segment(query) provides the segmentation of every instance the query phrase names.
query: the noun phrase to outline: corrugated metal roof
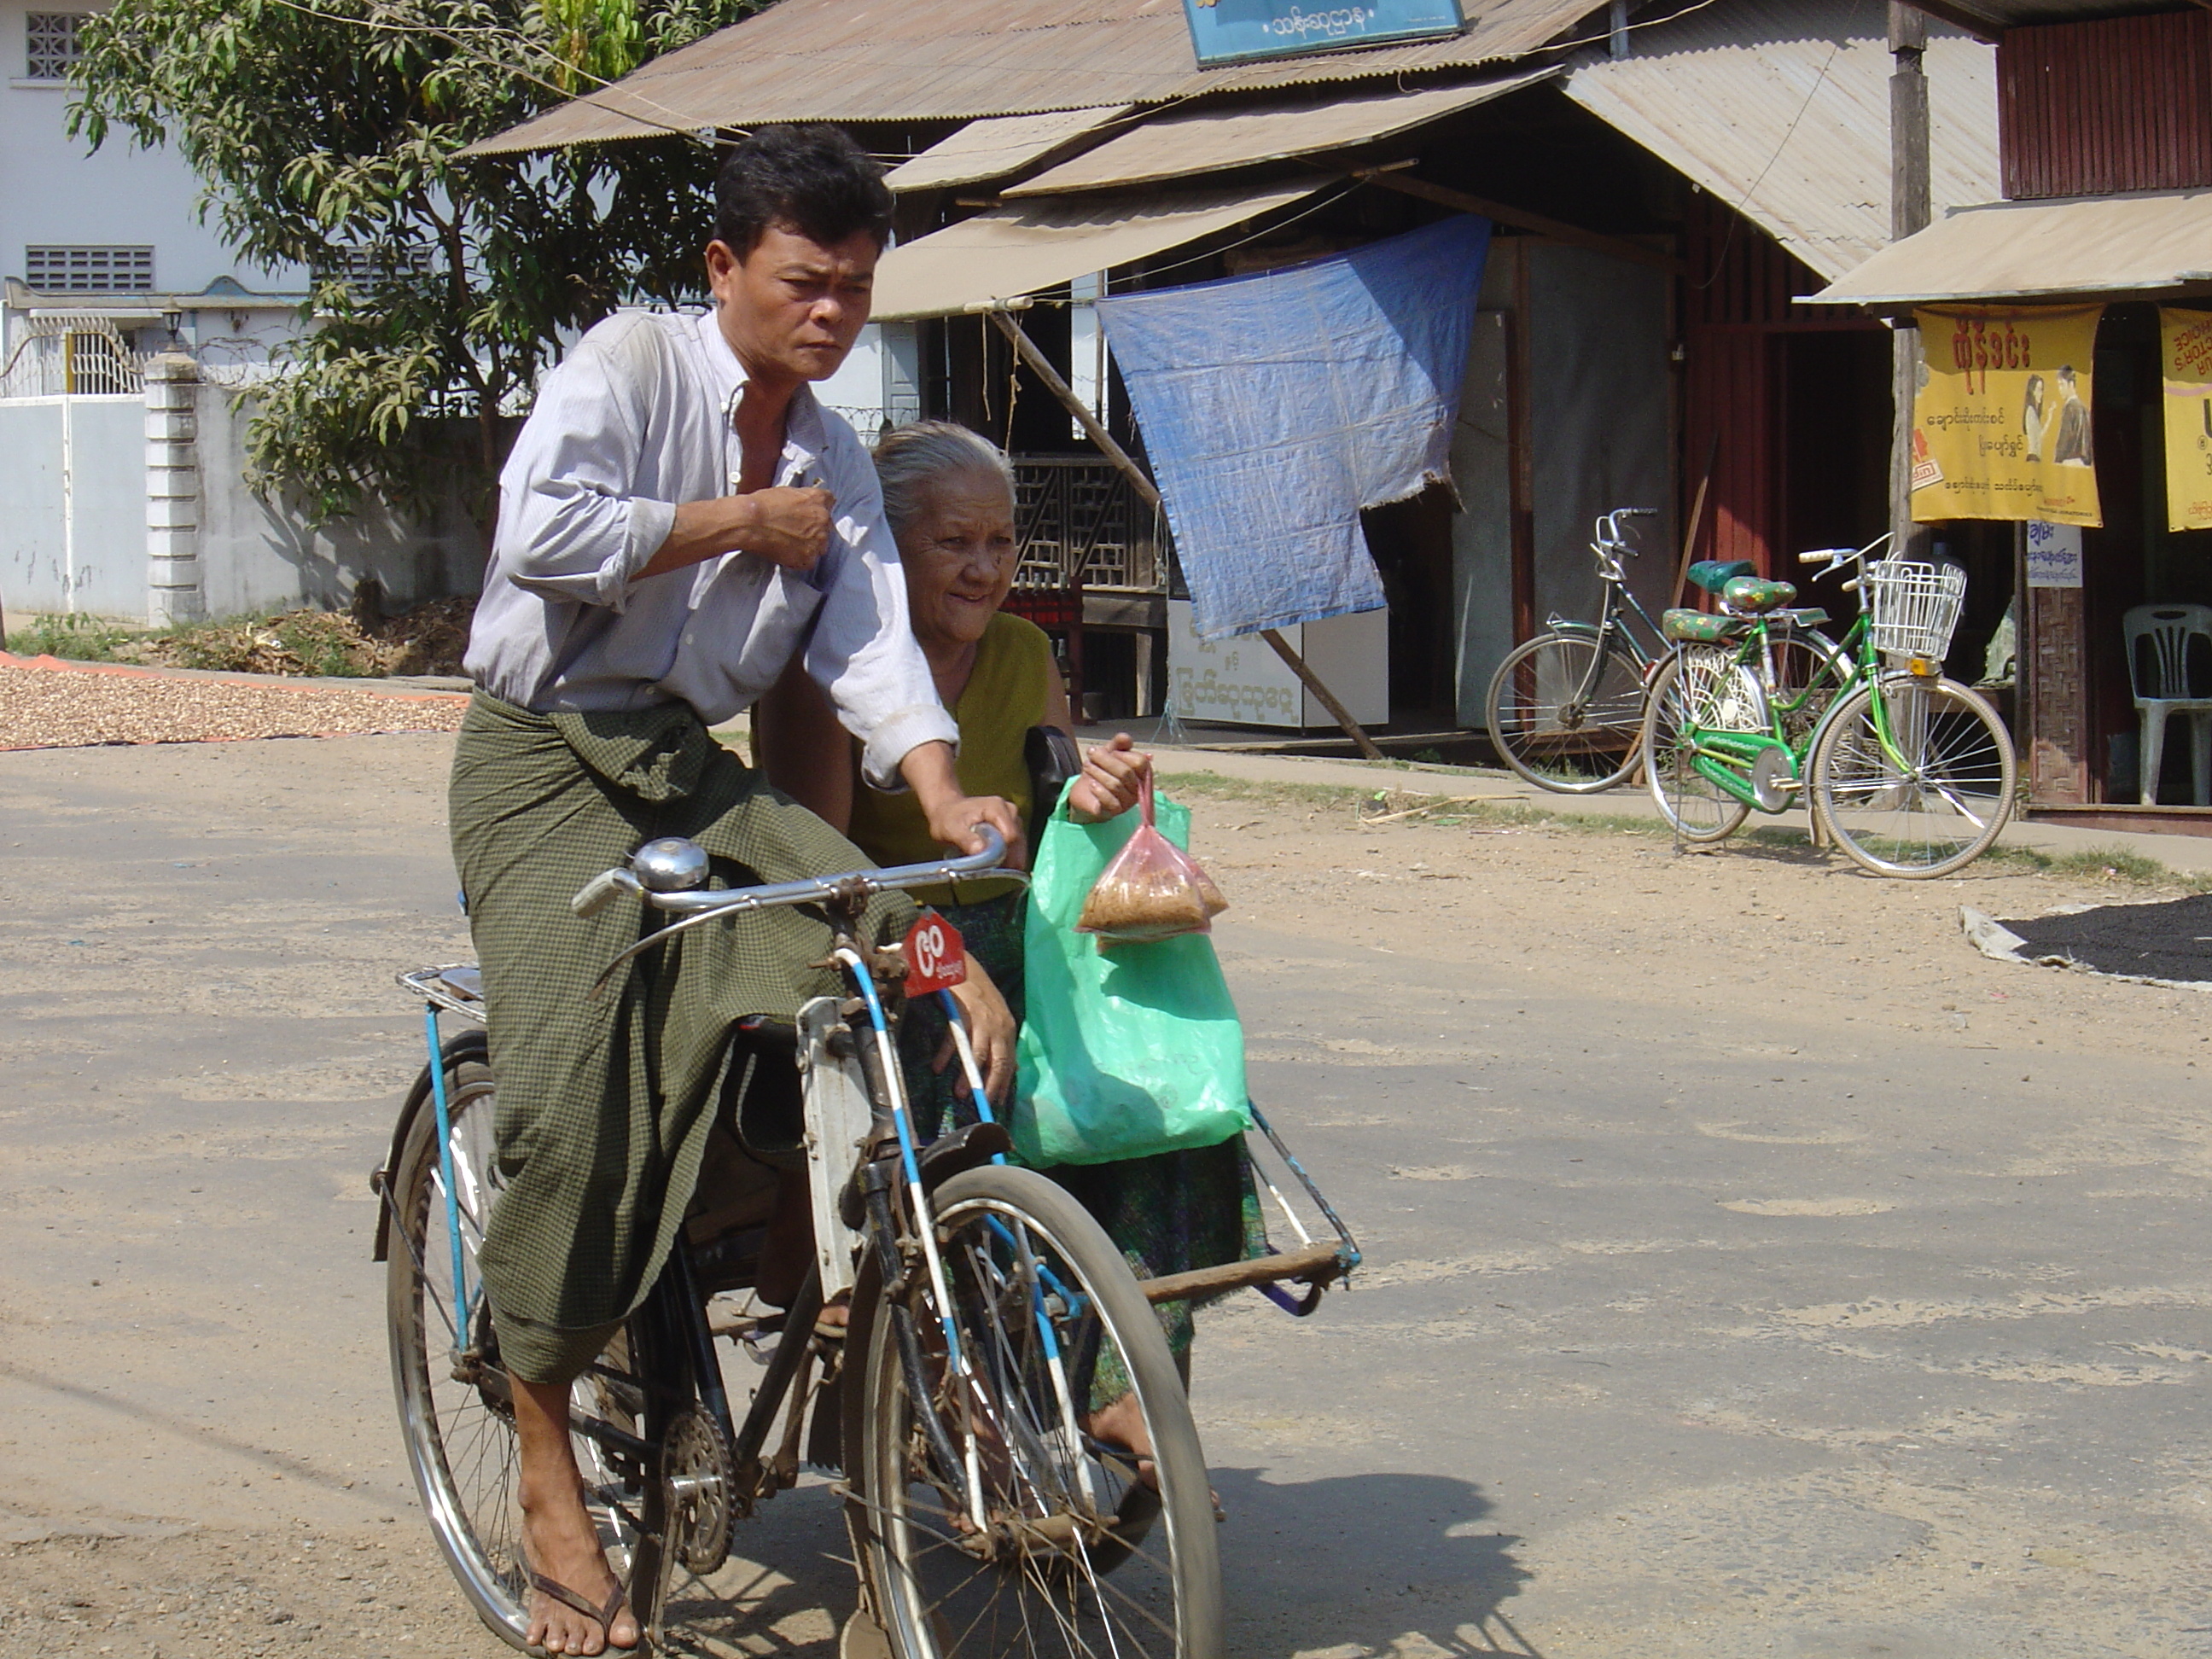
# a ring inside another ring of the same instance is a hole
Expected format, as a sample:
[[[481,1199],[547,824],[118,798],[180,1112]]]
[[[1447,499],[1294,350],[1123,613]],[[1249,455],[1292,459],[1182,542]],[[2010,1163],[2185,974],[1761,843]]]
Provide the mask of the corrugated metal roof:
[[[1884,307],[1945,301],[2050,299],[2104,295],[2170,295],[2212,289],[2212,189],[1993,204],[1962,210],[1878,253],[1814,298],[1821,301]]]
[[[1564,83],[1568,95],[1760,225],[1823,277],[1836,277],[1890,241],[1889,74],[1884,10],[1848,0],[1741,0],[1631,33],[1632,57],[1577,63]],[[1931,192],[1936,211],[1999,196],[1994,48],[1939,25],[1932,27],[1925,59],[1931,114]]]
[[[1192,177],[1223,169],[1297,157],[1362,144],[1419,126],[1552,77],[1559,70],[1549,65],[1492,81],[1404,92],[1393,89],[1327,100],[1256,106],[1248,103],[1164,112],[1003,192],[1010,199]]]
[[[1128,105],[977,119],[888,172],[884,181],[895,191],[956,186],[1000,178],[1038,162],[1103,124],[1128,112]]]
[[[1119,103],[1157,105],[1217,91],[1364,80],[1474,67],[1512,58],[1546,46],[1595,9],[1593,0],[1473,0],[1467,32],[1447,39],[1197,70],[1180,0],[782,0],[763,13],[645,65],[612,87],[565,104],[471,149],[483,155],[676,132],[816,120],[857,123],[966,119]]]
[[[1340,180],[1319,175],[1289,185],[1149,197],[1141,205],[1122,199],[1047,200],[980,214],[887,252],[876,270],[872,315],[880,321],[943,315],[1061,285],[1079,276],[1141,260],[1298,202]]]

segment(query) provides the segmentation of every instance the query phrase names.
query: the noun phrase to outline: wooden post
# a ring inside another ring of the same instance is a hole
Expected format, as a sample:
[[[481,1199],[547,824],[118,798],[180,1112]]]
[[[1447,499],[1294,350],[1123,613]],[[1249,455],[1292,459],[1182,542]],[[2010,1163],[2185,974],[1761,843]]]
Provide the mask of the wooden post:
[[[1710,445],[1705,465],[1694,496],[1692,509],[1685,533],[1675,579],[1667,602],[1671,608],[1685,604],[1684,594],[1705,506],[1709,488],[1717,462],[1722,435],[1717,428]]]
[[[1261,631],[1261,637],[1336,720],[1365,758],[1380,762],[1387,758],[1345,707],[1277,629],[1270,629]]]
[[[1156,486],[1136,460],[1114,439],[1006,311],[994,309],[987,313],[1021,359],[1066,408],[1099,450],[1126,475],[1140,498],[1156,510],[1162,508],[1162,500]]]
[[[1894,65],[1890,84],[1892,169],[1892,240],[1900,240],[1928,227],[1931,217],[1929,94],[1923,64],[1927,40],[1927,15],[1913,6],[1892,0],[1888,9],[1888,43]],[[1913,523],[1911,507],[1911,440],[1922,349],[1917,327],[1908,322],[1893,326],[1893,433],[1890,473],[1892,551],[1902,555],[1917,551],[1927,533]]]
[[[987,313],[1020,358],[1067,409],[1100,451],[1127,476],[1141,499],[1158,511],[1164,505],[1158,489],[1139,464],[1109,433],[1006,312],[994,308]],[[1267,629],[1261,635],[1331,714],[1364,756],[1371,760],[1387,759],[1347,710],[1277,630]]]

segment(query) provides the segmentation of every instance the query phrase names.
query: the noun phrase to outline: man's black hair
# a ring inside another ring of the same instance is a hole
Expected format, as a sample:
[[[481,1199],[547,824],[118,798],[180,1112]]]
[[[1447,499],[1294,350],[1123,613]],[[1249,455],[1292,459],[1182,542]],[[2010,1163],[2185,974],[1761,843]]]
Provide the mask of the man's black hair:
[[[883,170],[841,128],[823,124],[766,127],[732,148],[722,160],[717,180],[715,236],[741,258],[748,257],[769,228],[780,223],[822,245],[834,245],[860,231],[871,234],[879,248],[890,240],[894,198],[883,181]]]

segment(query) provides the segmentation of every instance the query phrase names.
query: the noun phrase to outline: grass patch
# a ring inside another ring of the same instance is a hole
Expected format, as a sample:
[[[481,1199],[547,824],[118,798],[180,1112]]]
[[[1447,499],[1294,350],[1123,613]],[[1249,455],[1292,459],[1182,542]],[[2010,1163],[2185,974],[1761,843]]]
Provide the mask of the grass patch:
[[[2051,854],[2036,848],[1999,844],[1984,856],[1986,860],[2012,867],[2064,878],[2180,889],[2193,893],[2212,892],[2212,872],[2177,870],[2143,854],[2118,848],[2091,848],[2075,853]]]
[[[351,614],[303,609],[152,629],[82,616],[44,616],[7,637],[6,648],[15,654],[237,672],[325,678],[362,678],[458,672],[474,601],[465,598],[431,601],[392,619],[363,623]]]
[[[148,635],[148,630],[80,615],[35,617],[30,627],[7,635],[4,647],[9,653],[25,657],[48,655],[69,660],[116,661],[115,649]]]

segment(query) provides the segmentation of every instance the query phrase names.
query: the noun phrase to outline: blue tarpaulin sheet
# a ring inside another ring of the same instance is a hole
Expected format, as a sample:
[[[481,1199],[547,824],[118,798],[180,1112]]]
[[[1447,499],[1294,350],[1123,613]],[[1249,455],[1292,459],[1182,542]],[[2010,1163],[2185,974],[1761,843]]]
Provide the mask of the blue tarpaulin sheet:
[[[1466,215],[1333,257],[1254,276],[1101,300],[1098,307],[1142,433],[1194,604],[1194,623],[1202,637],[1220,638],[1383,607],[1384,590],[1361,535],[1358,510],[1410,496],[1449,473],[1449,447],[1490,231],[1488,221]]]

